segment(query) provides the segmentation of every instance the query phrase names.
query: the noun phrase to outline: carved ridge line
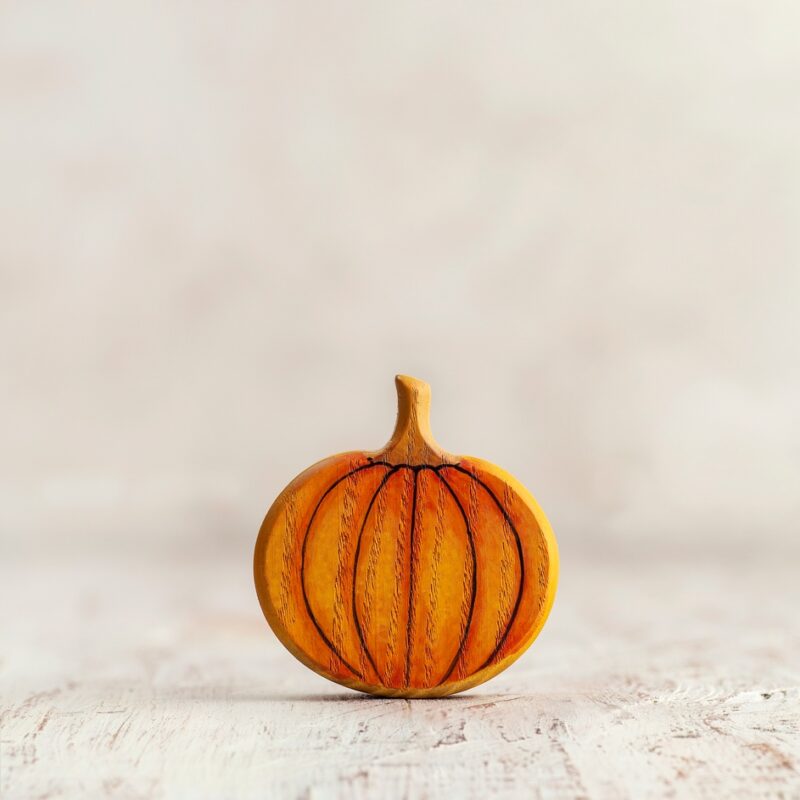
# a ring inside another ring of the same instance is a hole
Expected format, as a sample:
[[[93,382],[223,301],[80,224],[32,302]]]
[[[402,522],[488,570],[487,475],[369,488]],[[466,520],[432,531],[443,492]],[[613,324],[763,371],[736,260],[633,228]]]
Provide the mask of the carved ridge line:
[[[385,461],[371,460],[367,463],[351,470],[336,480],[327,488],[318,501],[309,520],[303,539],[301,565],[301,586],[304,601],[309,617],[324,643],[339,660],[357,677],[365,681],[363,673],[351,666],[321,627],[311,607],[305,584],[305,569],[308,539],[312,526],[320,507],[327,496],[338,484],[357,473],[375,466],[383,466],[387,469],[367,508],[360,530],[356,548],[353,577],[352,607],[354,621],[361,645],[378,679],[386,684],[377,668],[374,658],[367,645],[358,614],[356,599],[356,578],[364,529],[373,505],[391,476],[403,469],[410,469],[413,473],[413,490],[409,541],[410,577],[405,676],[406,687],[409,682],[413,627],[414,565],[414,539],[417,503],[417,473],[422,470],[429,470],[435,474],[453,498],[465,523],[470,549],[472,564],[472,586],[468,616],[455,657],[438,685],[445,683],[450,677],[462,656],[474,614],[477,591],[477,556],[472,528],[461,501],[441,471],[450,468],[462,473],[482,487],[500,511],[514,538],[520,567],[520,574],[515,603],[504,630],[492,652],[475,672],[490,665],[498,655],[516,621],[520,607],[524,588],[525,566],[521,539],[514,523],[505,507],[491,488],[480,477],[456,463],[448,463],[437,465],[401,463],[395,464]]]

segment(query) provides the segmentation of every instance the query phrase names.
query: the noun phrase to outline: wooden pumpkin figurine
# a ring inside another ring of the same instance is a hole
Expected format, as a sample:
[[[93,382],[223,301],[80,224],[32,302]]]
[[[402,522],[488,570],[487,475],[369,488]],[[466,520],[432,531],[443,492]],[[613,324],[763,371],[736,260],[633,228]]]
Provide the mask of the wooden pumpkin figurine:
[[[493,677],[520,656],[538,634],[552,606],[557,581],[558,557],[554,534],[536,501],[518,481],[497,466],[476,458],[448,454],[433,440],[429,425],[430,386],[418,379],[397,375],[398,415],[394,434],[384,449],[374,452],[346,452],[320,461],[296,477],[273,503],[261,527],[255,549],[254,570],[257,593],[266,618],[281,641],[304,664],[333,681],[371,694],[404,697],[437,697],[464,690]]]

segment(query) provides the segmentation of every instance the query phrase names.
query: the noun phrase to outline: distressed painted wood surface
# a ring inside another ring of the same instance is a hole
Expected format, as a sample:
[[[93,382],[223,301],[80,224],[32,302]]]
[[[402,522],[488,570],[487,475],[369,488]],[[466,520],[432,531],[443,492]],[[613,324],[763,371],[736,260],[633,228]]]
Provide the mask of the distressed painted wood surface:
[[[337,683],[377,695],[401,697],[444,696],[476,686],[504,670],[525,651],[541,630],[553,603],[558,571],[558,554],[551,526],[530,492],[504,470],[480,459],[447,453],[434,440],[429,424],[430,388],[423,380],[397,375],[398,411],[394,433],[386,446],[379,451],[343,453],[318,462],[295,478],[273,503],[261,527],[254,555],[254,579],[264,613],[277,636],[302,663]]]
[[[0,560],[0,795],[6,800],[74,798],[476,798],[800,797],[800,635],[797,618],[800,598],[795,557],[766,562],[652,558],[630,561],[568,557],[555,609],[535,648],[489,684],[451,698],[427,700],[372,698],[336,686],[302,667],[269,633],[254,598],[247,547],[225,557],[192,560],[143,557]]]

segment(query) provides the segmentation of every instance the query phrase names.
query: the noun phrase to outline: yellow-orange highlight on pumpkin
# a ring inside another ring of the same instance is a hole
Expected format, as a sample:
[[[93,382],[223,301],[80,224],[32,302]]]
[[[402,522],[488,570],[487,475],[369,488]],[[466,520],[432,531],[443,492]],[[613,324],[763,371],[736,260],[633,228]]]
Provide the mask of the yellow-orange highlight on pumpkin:
[[[403,697],[437,697],[468,689],[496,675],[522,654],[540,631],[554,600],[558,571],[557,547],[550,525],[534,498],[517,480],[497,466],[476,458],[447,454],[433,439],[429,424],[430,387],[424,382],[401,374],[395,378],[398,396],[397,424],[388,445],[376,452],[345,452],[316,463],[294,479],[273,503],[261,527],[255,548],[254,569],[256,589],[264,614],[279,639],[304,664],[332,681],[372,694]]]

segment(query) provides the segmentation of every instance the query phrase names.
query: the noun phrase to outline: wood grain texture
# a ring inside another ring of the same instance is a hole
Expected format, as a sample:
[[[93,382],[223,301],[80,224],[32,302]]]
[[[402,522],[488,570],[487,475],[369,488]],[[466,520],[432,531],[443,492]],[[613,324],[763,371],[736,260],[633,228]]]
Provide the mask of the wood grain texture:
[[[637,560],[570,555],[555,608],[536,648],[485,687],[439,701],[373,698],[341,689],[298,665],[274,637],[264,636],[264,620],[254,600],[245,545],[206,559],[121,557],[110,548],[103,558],[80,554],[69,560],[0,560],[0,796],[5,800],[217,798],[413,799],[560,798],[800,798],[800,596],[795,559],[725,561],[722,557],[673,560],[663,556]]]
[[[416,379],[397,375],[398,415],[393,437],[381,451],[344,453],[317,463],[297,477],[276,500],[261,526],[254,557],[254,575],[261,606],[276,635],[298,659],[327,678],[352,688],[378,695],[420,697],[443,696],[475,686],[502,671],[524,652],[541,629],[553,603],[558,569],[557,547],[548,521],[528,490],[500,468],[476,458],[450,455],[437,446],[429,427],[430,386]]]

